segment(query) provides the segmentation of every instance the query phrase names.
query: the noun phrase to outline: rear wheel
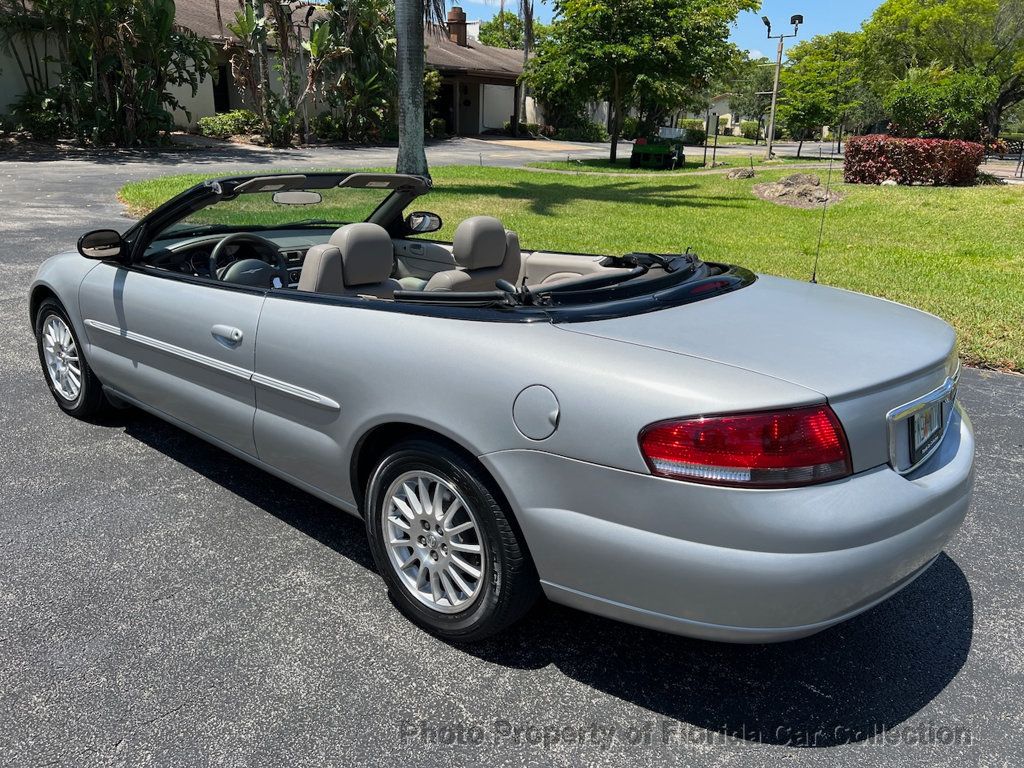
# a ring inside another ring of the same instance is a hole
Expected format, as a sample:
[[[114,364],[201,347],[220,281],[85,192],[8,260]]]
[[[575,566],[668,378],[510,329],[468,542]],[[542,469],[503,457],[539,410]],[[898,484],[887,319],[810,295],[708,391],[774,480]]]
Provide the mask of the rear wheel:
[[[503,629],[521,617],[535,601],[539,590],[532,563],[507,513],[487,479],[470,461],[442,444],[427,440],[413,440],[394,447],[377,465],[366,493],[366,525],[374,560],[397,606],[407,617],[428,630],[453,642],[478,641]]]
[[[82,350],[82,346],[62,305],[52,297],[42,302],[36,314],[35,331],[39,357],[47,384],[58,405],[67,413],[78,418],[89,417],[103,410],[106,404],[102,386],[91,370]]]

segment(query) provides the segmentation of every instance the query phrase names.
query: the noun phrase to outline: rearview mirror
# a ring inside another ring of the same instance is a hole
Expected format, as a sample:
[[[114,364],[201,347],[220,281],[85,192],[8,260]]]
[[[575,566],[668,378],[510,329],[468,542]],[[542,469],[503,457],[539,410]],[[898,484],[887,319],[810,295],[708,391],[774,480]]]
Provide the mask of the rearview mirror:
[[[100,260],[117,258],[122,255],[123,243],[120,233],[114,230],[101,229],[89,232],[81,236],[77,245],[79,253],[86,258]]]
[[[283,190],[274,193],[272,198],[274,203],[281,205],[310,205],[322,202],[322,195],[318,192],[303,190]]]
[[[440,230],[442,226],[442,219],[436,214],[429,212],[417,211],[409,214],[405,221],[410,232],[417,233],[428,233]]]

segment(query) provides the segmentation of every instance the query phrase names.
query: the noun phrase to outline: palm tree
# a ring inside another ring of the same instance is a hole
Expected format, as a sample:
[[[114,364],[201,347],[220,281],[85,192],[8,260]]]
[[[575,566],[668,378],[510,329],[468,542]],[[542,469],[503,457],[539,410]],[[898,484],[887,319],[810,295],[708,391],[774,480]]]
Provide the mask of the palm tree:
[[[430,176],[424,148],[424,119],[423,86],[425,70],[424,43],[424,23],[443,29],[446,22],[444,0],[396,0],[395,11],[397,46],[398,114],[399,145],[396,172]]]

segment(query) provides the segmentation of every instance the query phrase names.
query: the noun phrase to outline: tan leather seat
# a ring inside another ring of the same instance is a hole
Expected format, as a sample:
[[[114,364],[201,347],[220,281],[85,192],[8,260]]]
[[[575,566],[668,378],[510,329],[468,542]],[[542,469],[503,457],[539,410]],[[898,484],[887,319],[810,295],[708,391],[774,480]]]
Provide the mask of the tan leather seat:
[[[342,295],[363,295],[381,298],[392,298],[395,291],[401,289],[401,285],[390,277],[394,264],[394,245],[386,230],[373,223],[356,223],[343,226],[334,232],[327,244],[312,246],[305,256],[297,290]]]
[[[518,236],[515,232],[507,231],[497,218],[486,216],[476,216],[465,220],[457,227],[453,240],[452,254],[460,269],[439,272],[432,276],[425,286],[425,291],[494,291],[496,280],[503,279],[514,284],[518,281],[521,268],[521,254]]]

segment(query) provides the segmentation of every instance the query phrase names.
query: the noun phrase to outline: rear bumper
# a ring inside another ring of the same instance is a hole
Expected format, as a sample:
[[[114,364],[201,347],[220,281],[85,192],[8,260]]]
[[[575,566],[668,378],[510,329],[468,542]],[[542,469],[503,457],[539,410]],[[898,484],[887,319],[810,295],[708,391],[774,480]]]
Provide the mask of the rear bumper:
[[[973,482],[974,439],[970,422],[959,408],[939,450],[911,475],[901,476],[888,467],[879,467],[835,483],[798,489],[748,491],[687,484],[580,462],[536,451],[505,451],[481,457],[500,482],[517,515],[546,592],[552,600],[623,621],[690,636],[734,642],[771,642],[806,636],[843,621],[874,606],[911,582],[935,559],[967,514]]]

